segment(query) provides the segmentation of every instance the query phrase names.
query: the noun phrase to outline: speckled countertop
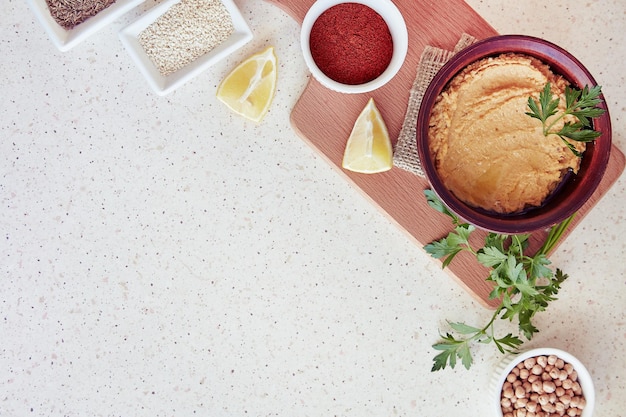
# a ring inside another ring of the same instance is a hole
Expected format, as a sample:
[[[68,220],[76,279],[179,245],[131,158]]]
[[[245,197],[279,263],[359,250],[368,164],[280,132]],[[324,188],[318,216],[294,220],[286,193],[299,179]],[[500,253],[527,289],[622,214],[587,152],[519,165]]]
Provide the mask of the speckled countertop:
[[[237,0],[256,38],[239,52],[165,98],[154,95],[123,49],[116,32],[155,2],[144,4],[69,52],[57,52],[23,0],[0,1],[0,232],[0,416],[491,416],[491,402],[487,386],[499,357],[490,345],[475,350],[475,366],[431,373],[432,347],[446,319],[484,323],[492,313],[483,308],[296,136],[289,123],[289,113],[309,78],[298,46],[298,25],[281,10],[259,0]],[[626,181],[623,176],[553,256],[554,263],[571,275],[556,302],[536,319],[541,331],[527,347],[552,346],[573,352],[590,370],[597,390],[596,416],[626,415],[626,285],[624,201]],[[626,150],[626,49],[625,45],[626,5],[622,0],[584,2],[550,1],[469,0],[470,4],[500,32],[537,35],[565,47],[586,65],[603,87],[610,108],[616,146]],[[269,115],[258,127],[235,116],[213,97],[218,82],[237,61],[267,44],[275,44],[280,61],[279,87]]]

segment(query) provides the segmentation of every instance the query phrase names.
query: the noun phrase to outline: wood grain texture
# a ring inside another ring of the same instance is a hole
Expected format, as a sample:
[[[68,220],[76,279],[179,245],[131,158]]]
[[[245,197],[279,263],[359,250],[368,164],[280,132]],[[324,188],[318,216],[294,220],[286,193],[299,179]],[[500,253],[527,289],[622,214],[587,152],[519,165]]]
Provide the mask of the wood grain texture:
[[[311,77],[308,84],[291,113],[291,123],[297,134],[331,164],[348,181],[353,185],[421,248],[426,244],[447,234],[452,227],[447,217],[436,212],[426,204],[423,192],[429,186],[426,180],[398,168],[380,174],[368,175],[354,173],[341,169],[341,162],[346,142],[356,118],[371,96],[375,99],[393,140],[398,137],[406,111],[409,93],[415,78],[420,56],[427,45],[452,50],[463,33],[467,33],[479,39],[497,35],[496,31],[462,0],[442,0],[436,1],[396,0],[395,3],[405,18],[409,36],[409,47],[405,63],[399,72],[390,83],[381,88],[369,93],[350,95],[332,92]],[[463,253],[458,256],[446,271],[479,302],[487,308],[493,308],[499,303],[488,298],[492,286],[484,280],[489,271],[478,264],[469,254]],[[564,238],[569,234],[619,177],[624,168],[626,158],[614,145],[607,171],[597,191],[579,212]],[[314,0],[266,0],[282,9],[300,23]],[[547,231],[542,230],[532,233],[530,251],[536,250],[546,237]],[[472,242],[477,248],[484,239],[486,232],[478,231],[472,236]],[[428,279],[418,275],[415,279]]]

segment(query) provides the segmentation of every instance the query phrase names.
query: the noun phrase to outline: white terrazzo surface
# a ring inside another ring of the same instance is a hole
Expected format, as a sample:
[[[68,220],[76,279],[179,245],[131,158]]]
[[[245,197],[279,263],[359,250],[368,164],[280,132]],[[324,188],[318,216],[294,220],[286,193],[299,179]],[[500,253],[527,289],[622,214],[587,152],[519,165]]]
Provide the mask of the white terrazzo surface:
[[[166,97],[155,96],[122,47],[116,32],[155,2],[149,2],[68,53],[57,52],[23,0],[0,1],[0,279],[0,416],[491,416],[488,382],[499,358],[490,345],[475,350],[475,366],[431,373],[432,348],[446,319],[483,323],[491,315],[305,145],[289,126],[289,113],[309,78],[298,47],[298,25],[282,11],[259,0],[237,0],[256,38],[238,53]],[[623,176],[552,258],[569,276],[558,301],[536,319],[541,331],[527,347],[552,346],[570,351],[589,367],[597,390],[596,416],[626,416],[626,288],[624,199],[626,182]],[[615,144],[626,150],[626,46],[626,3],[622,0],[590,2],[470,0],[470,4],[501,33],[522,33],[543,37],[568,49],[589,67],[605,92],[612,116]],[[242,58],[269,44],[275,45],[280,61],[279,87],[270,113],[258,127],[233,115],[213,97],[219,80]]]

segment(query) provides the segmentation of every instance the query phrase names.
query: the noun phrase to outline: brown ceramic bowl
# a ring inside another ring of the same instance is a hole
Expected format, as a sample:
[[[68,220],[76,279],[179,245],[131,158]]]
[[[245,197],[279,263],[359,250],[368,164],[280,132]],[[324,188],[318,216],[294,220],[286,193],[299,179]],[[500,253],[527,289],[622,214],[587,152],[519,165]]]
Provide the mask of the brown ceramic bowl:
[[[599,106],[607,110],[603,115],[593,121],[594,129],[603,133],[593,143],[589,143],[583,156],[578,174],[568,177],[542,206],[517,214],[500,214],[472,207],[460,200],[444,186],[439,178],[430,154],[428,128],[431,110],[438,96],[453,77],[468,65],[480,59],[505,53],[519,53],[532,56],[548,64],[553,72],[561,75],[575,87],[582,89],[585,85],[592,86],[598,85],[587,69],[574,57],[562,48],[542,39],[520,35],[504,35],[485,39],[474,44],[457,54],[438,72],[425,92],[417,119],[417,146],[423,168],[433,190],[448,208],[467,222],[488,231],[511,234],[526,233],[552,226],[566,219],[579,210],[595,191],[603,176],[609,159],[611,147],[611,125],[608,110],[604,102]]]

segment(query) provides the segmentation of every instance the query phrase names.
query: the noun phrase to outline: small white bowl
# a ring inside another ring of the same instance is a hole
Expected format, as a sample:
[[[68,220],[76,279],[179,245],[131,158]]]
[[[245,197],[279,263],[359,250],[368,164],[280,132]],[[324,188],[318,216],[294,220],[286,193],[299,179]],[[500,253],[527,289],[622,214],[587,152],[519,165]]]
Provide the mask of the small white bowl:
[[[120,17],[146,0],[118,0],[92,17],[88,19],[71,29],[65,29],[56,22],[52,16],[47,5],[46,0],[27,0],[28,4],[54,44],[60,51],[64,52],[74,47],[86,39],[102,29]]]
[[[520,362],[533,357],[554,355],[573,366],[578,376],[578,383],[580,384],[586,404],[582,411],[582,417],[592,417],[595,403],[595,392],[592,378],[585,366],[575,357],[567,352],[554,348],[536,348],[517,354],[511,354],[506,356],[499,364],[490,383],[491,394],[493,397],[494,416],[499,417],[503,416],[502,409],[500,401],[501,397],[502,388],[507,376]]]
[[[181,0],[167,0],[154,7],[140,17],[135,21],[120,31],[119,36],[129,54],[154,91],[160,95],[166,95],[240,48],[253,38],[252,32],[235,4],[232,0],[221,0],[228,11],[232,19],[234,30],[228,39],[207,53],[177,71],[166,76],[162,75],[153,63],[138,39],[141,32]]]
[[[408,48],[408,34],[405,21],[401,13],[391,0],[317,0],[306,13],[301,27],[301,47],[306,65],[314,77],[323,85],[332,90],[343,93],[362,93],[371,91],[381,87],[391,80],[401,68],[405,60]],[[310,33],[314,23],[324,11],[341,3],[358,3],[368,6],[379,14],[386,22],[392,37],[393,47],[393,52],[391,60],[385,71],[377,78],[364,84],[350,85],[338,82],[325,75],[316,64],[312,56],[310,48]]]

